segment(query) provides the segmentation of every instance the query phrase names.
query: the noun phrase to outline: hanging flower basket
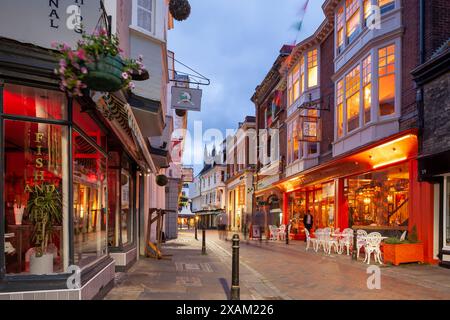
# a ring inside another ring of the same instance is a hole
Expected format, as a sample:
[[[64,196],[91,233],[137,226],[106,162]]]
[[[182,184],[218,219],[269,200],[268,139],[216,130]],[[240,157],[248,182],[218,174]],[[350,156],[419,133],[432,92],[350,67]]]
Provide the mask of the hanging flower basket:
[[[158,175],[156,178],[156,182],[158,186],[163,187],[167,185],[168,184],[168,180],[167,176],[163,175]]]
[[[84,81],[88,88],[95,91],[106,92],[114,92],[120,90],[124,85],[125,80],[122,75],[124,67],[124,63],[120,56],[115,56],[108,55],[99,57],[92,62],[85,65],[88,71]]]
[[[174,19],[181,21],[186,20],[189,16],[191,11],[191,7],[188,1],[186,0],[170,0],[169,6],[169,10]]]
[[[181,110],[177,109],[175,112],[178,117],[184,117],[186,114],[186,110]]]
[[[126,88],[132,90],[135,86],[132,80],[139,80],[139,77],[145,80],[149,77],[148,73],[143,63],[143,57],[141,54],[138,59],[130,59],[122,57],[118,38],[114,35],[109,35],[105,28],[91,35],[83,34],[83,39],[77,43],[77,48],[73,49],[67,45],[56,43],[52,46],[60,52],[60,57],[59,68],[55,70],[55,73],[60,76],[61,81],[60,88],[70,96],[83,96],[83,89],[89,89],[101,92],[114,92]]]

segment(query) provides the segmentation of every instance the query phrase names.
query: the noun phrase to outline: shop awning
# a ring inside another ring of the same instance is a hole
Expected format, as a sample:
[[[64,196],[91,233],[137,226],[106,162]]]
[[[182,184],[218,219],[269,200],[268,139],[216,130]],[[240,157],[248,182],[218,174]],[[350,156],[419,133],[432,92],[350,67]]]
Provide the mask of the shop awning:
[[[142,133],[144,137],[148,137],[161,136],[163,132],[164,128],[164,119],[162,109],[161,102],[152,100],[132,94],[131,93],[127,99],[136,117],[139,126]]]

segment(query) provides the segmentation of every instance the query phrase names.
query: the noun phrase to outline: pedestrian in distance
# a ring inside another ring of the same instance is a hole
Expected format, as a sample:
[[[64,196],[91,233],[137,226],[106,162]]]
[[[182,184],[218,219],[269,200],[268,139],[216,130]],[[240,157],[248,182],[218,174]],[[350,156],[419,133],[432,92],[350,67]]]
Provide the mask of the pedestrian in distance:
[[[308,230],[309,234],[311,234],[311,230],[313,226],[313,220],[314,220],[310,210],[308,210],[306,215],[304,217],[303,222],[306,229]],[[306,236],[305,238],[305,242],[307,242]]]

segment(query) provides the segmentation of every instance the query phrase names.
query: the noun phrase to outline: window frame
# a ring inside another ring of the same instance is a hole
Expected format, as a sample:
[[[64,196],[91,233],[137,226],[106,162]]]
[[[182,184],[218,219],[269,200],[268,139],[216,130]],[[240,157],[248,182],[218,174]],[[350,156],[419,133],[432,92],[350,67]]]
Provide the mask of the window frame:
[[[156,23],[155,18],[156,4],[154,0],[149,0],[147,1],[151,1],[152,9],[150,12],[151,18],[151,23],[150,21],[151,29],[153,30],[148,30],[140,26],[139,25],[139,17],[138,13],[140,8],[148,12],[149,10],[146,8],[139,6],[139,0],[132,0],[132,24],[134,28],[143,33],[152,36],[154,36],[156,32]]]

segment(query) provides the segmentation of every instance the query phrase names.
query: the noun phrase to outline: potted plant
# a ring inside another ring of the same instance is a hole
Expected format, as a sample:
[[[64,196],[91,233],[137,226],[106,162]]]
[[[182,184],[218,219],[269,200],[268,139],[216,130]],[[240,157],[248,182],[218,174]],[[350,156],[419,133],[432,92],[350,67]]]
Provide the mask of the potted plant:
[[[48,252],[48,247],[52,242],[54,231],[54,226],[62,224],[62,202],[61,195],[54,185],[44,184],[45,185],[36,186],[28,201],[26,210],[30,221],[34,227],[32,240],[34,241],[34,253],[30,258],[30,274],[49,274],[53,273],[53,261],[54,257],[52,253]]]
[[[383,245],[384,261],[390,263],[397,266],[402,263],[410,263],[414,262],[423,263],[424,261],[424,250],[423,243],[418,241],[417,230],[416,226],[414,226],[411,233],[406,240],[401,240],[397,238],[389,238],[384,241]]]
[[[156,182],[158,186],[163,187],[167,185],[168,184],[168,180],[167,176],[163,175],[158,175],[156,178]]]
[[[191,11],[191,7],[188,1],[186,0],[170,0],[169,5],[169,10],[174,19],[181,21],[186,20],[189,16]]]
[[[60,52],[60,57],[59,68],[55,69],[55,73],[60,76],[61,81],[60,88],[71,96],[82,96],[83,89],[89,89],[101,92],[114,92],[125,88],[134,89],[135,86],[132,80],[146,80],[149,76],[147,71],[143,63],[143,57],[139,56],[137,60],[124,58],[121,54],[118,37],[114,35],[109,35],[105,28],[91,35],[83,34],[82,40],[78,41],[76,50],[65,44],[54,43],[52,46]]]

